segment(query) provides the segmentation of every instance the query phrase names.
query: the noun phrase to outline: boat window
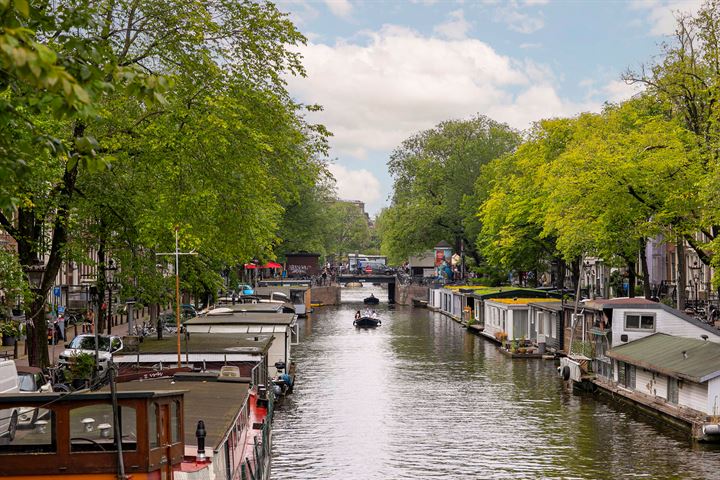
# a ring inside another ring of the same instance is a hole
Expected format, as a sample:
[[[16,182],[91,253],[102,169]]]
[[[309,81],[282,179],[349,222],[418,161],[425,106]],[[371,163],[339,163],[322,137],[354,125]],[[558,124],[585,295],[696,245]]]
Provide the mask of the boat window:
[[[0,454],[24,453],[51,453],[56,452],[55,419],[51,410],[27,406],[22,406],[13,408],[0,410],[0,419],[17,417],[16,427],[13,438],[6,434],[0,443]]]
[[[626,314],[625,319],[625,330],[646,330],[653,331],[655,328],[655,319],[654,315]]]
[[[180,435],[181,415],[180,402],[175,400],[171,405],[171,439],[172,443],[177,443],[181,442]]]
[[[112,451],[116,450],[112,405],[106,404],[95,404],[74,409],[70,411],[70,452],[87,452]],[[121,429],[123,450],[135,450],[137,446],[137,422],[135,408],[123,406],[119,408],[118,416]]]
[[[150,405],[148,413],[148,429],[150,448],[156,448],[160,445],[159,438],[158,420],[159,414],[159,406],[155,403]]]

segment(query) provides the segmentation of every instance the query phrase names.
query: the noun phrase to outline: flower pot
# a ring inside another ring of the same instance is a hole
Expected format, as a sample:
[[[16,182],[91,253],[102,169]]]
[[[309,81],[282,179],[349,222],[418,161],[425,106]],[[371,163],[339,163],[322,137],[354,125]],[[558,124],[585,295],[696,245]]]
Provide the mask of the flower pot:
[[[14,346],[16,343],[16,338],[15,336],[11,336],[3,335],[2,338],[2,345],[5,346]]]
[[[71,384],[73,389],[74,390],[78,390],[86,387],[89,382],[89,380],[85,379],[73,379]]]

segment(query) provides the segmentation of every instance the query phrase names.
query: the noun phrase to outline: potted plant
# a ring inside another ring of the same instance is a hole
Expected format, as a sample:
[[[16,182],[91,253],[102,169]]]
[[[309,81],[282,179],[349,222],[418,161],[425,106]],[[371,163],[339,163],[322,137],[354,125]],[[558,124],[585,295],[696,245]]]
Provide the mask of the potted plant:
[[[5,346],[14,346],[20,334],[18,325],[14,322],[10,321],[6,321],[0,325],[0,331],[2,334],[2,344]]]
[[[94,356],[88,353],[80,353],[74,355],[68,363],[68,367],[65,371],[65,380],[72,385],[73,389],[78,389],[86,387],[93,375],[95,368],[95,360]]]

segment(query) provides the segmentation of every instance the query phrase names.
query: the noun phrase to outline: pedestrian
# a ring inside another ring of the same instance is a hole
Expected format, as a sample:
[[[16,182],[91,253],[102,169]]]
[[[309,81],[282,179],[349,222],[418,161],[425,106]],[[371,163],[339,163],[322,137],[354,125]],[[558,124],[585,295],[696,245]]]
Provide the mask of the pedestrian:
[[[58,330],[58,334],[57,338],[60,340],[65,341],[65,320],[64,313],[60,313],[58,317],[56,325]]]
[[[83,332],[86,333],[94,333],[94,323],[95,319],[94,312],[92,309],[88,309],[86,315],[86,320],[84,324],[83,325]]]

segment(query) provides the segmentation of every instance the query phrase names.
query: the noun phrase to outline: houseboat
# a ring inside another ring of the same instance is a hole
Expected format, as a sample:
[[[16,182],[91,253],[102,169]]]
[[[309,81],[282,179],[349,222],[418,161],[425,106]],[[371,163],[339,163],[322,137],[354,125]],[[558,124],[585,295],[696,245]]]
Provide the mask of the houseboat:
[[[256,294],[262,299],[273,301],[281,301],[290,303],[294,309],[294,313],[301,317],[305,317],[311,310],[311,291],[310,286],[290,280],[282,281],[262,281],[256,289]]]
[[[179,368],[184,371],[219,371],[222,367],[230,365],[238,368],[241,377],[249,377],[254,369],[261,368],[262,377],[258,382],[266,385],[266,378],[276,375],[275,368],[268,360],[268,353],[275,338],[270,334],[230,334],[220,335],[204,333],[181,335],[180,348],[180,367],[178,367],[177,337],[173,336],[159,340],[147,336],[142,343],[131,345],[127,342],[125,348],[113,356],[113,361],[118,366],[119,381],[147,378],[170,375]]]
[[[229,335],[267,335],[273,338],[267,353],[267,365],[275,365],[278,370],[284,370],[294,380],[294,366],[291,349],[292,345],[296,345],[299,341],[297,321],[297,316],[293,314],[279,313],[268,314],[264,313],[240,312],[225,308],[220,308],[209,311],[206,315],[195,317],[184,322],[184,328],[191,338],[196,334],[208,334],[224,336]]]
[[[0,394],[0,409],[35,408],[42,412],[32,429],[20,430],[13,440],[0,445],[0,477],[15,480],[34,478],[61,479],[80,478],[92,480],[125,478],[187,480],[218,479],[237,480],[249,478],[269,480],[272,438],[271,431],[273,396],[263,385],[250,384],[240,378],[234,368],[218,374],[205,374],[201,377],[179,374],[175,378],[123,383],[112,389],[95,392],[16,394]]]
[[[675,424],[689,428],[694,440],[720,442],[720,344],[709,340],[678,337],[660,333],[656,333],[641,339],[620,345],[605,353],[613,362],[612,377],[598,377],[595,382],[602,392],[630,402],[648,412],[661,416]]]

